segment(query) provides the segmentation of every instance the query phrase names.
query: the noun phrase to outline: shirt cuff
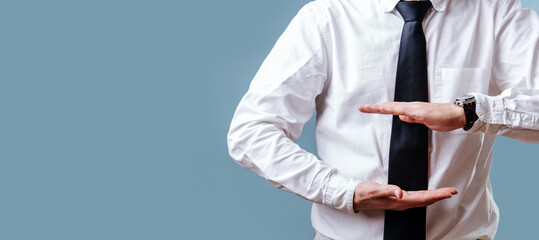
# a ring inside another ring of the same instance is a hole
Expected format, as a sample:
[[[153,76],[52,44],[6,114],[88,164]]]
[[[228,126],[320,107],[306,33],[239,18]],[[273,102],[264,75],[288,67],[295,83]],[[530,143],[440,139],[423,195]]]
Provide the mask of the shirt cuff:
[[[353,200],[355,189],[357,185],[360,181],[344,178],[339,175],[334,175],[328,180],[326,188],[324,192],[323,200],[323,204],[333,207],[341,211],[348,212],[346,213],[354,214],[353,207]]]
[[[469,131],[472,132],[482,132],[494,134],[499,130],[500,126],[507,123],[504,123],[504,105],[503,101],[500,97],[496,96],[489,96],[485,94],[477,93],[469,93],[474,96],[476,101],[476,112],[478,119],[473,126]]]

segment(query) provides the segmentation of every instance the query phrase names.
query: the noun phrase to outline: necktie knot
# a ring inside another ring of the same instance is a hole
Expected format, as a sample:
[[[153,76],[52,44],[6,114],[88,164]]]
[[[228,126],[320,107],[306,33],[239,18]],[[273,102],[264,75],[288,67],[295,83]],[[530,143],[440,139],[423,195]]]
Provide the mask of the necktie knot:
[[[402,1],[398,3],[397,2],[396,8],[403,18],[405,22],[413,21],[417,21],[422,22],[424,17],[426,13],[432,5],[430,1]]]

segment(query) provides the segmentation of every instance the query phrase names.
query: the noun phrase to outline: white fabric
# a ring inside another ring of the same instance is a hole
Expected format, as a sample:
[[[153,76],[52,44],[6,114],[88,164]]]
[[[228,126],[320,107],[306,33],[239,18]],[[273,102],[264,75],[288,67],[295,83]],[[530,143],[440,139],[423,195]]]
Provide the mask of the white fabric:
[[[230,155],[241,165],[254,171],[276,187],[296,194],[313,202],[312,221],[314,228],[324,235],[336,239],[383,239],[384,210],[366,211],[354,214],[352,208],[354,187],[361,181],[372,181],[387,184],[388,157],[392,117],[387,115],[365,114],[356,110],[358,105],[393,101],[398,52],[403,20],[394,8],[398,0],[316,0],[302,8],[282,35],[254,78],[248,91],[240,103],[231,124],[228,139]],[[470,93],[477,97],[479,120],[469,132],[460,129],[450,132],[430,131],[429,156],[429,189],[452,186],[459,190],[459,194],[428,207],[427,214],[427,239],[492,239],[498,225],[498,209],[493,200],[489,179],[492,147],[496,134],[506,135],[524,142],[539,143],[539,101],[538,52],[539,21],[536,13],[528,9],[521,9],[519,1],[509,0],[459,1],[432,0],[433,8],[427,14],[423,23],[427,44],[429,88],[430,102],[451,102],[457,97]],[[317,115],[316,136],[317,148],[320,159],[292,142],[299,137],[303,127],[316,110]]]
[[[317,231],[315,231],[314,236],[314,238],[312,239],[317,240],[334,240],[324,235]]]

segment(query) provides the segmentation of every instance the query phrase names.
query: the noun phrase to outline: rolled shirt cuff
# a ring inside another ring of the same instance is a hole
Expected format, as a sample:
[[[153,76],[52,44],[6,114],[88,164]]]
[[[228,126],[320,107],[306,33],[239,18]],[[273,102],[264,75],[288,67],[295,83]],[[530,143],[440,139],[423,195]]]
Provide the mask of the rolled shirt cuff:
[[[339,175],[333,175],[329,180],[326,188],[324,192],[323,204],[333,207],[341,211],[349,213],[354,215],[353,204],[353,199],[356,186],[360,183],[360,181],[351,179],[345,178]]]
[[[504,104],[502,99],[498,96],[489,96],[485,94],[477,93],[469,93],[474,96],[476,101],[476,112],[478,119],[473,126],[469,131],[472,132],[483,132],[487,133],[496,134],[498,131],[501,125],[506,124],[504,121],[505,120],[504,113]]]
[[[479,119],[470,130],[473,132],[483,132],[493,134],[498,134],[501,128],[515,128],[538,129],[539,117],[532,111],[529,109],[538,109],[525,105],[530,105],[534,102],[528,102],[525,96],[532,96],[534,93],[532,89],[509,89],[496,96],[489,96],[485,94],[477,93],[470,93],[476,98],[476,112],[479,118]]]

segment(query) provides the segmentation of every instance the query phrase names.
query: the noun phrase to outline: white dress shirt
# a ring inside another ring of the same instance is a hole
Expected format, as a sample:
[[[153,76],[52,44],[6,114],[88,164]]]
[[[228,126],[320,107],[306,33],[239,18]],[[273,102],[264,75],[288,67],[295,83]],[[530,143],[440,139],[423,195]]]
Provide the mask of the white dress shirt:
[[[398,52],[403,22],[395,7],[398,0],[317,0],[303,7],[279,39],[253,80],[248,91],[239,104],[231,124],[228,140],[230,155],[241,165],[254,171],[276,187],[296,194],[313,202],[312,221],[314,228],[322,234],[335,239],[383,239],[384,210],[362,211],[356,214],[352,210],[354,189],[360,181],[372,181],[387,185],[389,149],[392,115],[363,114],[356,109],[359,105],[393,101]],[[538,58],[539,18],[533,10],[521,9],[518,0],[432,0],[433,7],[427,14],[423,23],[427,46],[429,93],[430,102],[453,102],[455,98],[471,92],[476,98],[479,119],[470,131],[460,129],[450,132],[429,131],[429,189],[444,187],[457,187],[459,194],[427,207],[427,239],[493,239],[498,223],[498,208],[494,202],[489,179],[489,172],[492,160],[492,146],[496,135],[504,135],[524,142],[539,143],[539,87]],[[319,159],[292,142],[299,137],[303,127],[316,110],[316,140]]]

